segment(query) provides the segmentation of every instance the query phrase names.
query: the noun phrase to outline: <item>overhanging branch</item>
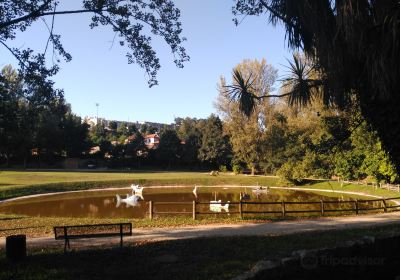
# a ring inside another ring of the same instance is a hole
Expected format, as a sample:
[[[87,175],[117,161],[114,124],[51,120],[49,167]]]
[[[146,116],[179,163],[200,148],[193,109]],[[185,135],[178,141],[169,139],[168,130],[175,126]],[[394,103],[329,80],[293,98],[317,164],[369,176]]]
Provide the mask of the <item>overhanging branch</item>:
[[[92,9],[84,9],[82,10],[72,10],[62,11],[44,12],[42,14],[39,10],[31,13],[25,16],[6,22],[0,23],[0,29],[5,28],[14,24],[16,24],[27,20],[31,18],[38,18],[44,16],[49,16],[60,15],[71,14],[88,13],[92,13],[109,12],[108,8],[104,10]]]
[[[278,18],[284,22],[284,23],[292,28],[295,28],[295,26],[289,21],[272,8],[263,0],[259,0],[262,5],[274,16]]]

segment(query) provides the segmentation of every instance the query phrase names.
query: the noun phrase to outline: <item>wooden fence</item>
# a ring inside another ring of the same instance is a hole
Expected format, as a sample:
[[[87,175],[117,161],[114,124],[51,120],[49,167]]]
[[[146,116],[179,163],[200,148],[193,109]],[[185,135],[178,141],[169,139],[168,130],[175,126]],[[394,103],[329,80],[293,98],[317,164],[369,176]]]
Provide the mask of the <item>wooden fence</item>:
[[[351,184],[368,186],[372,186],[376,189],[379,188],[393,191],[400,192],[400,184],[386,184],[378,183],[380,184],[374,183],[368,183],[361,181],[336,181],[342,184]]]
[[[379,186],[380,188],[389,190],[394,191],[400,192],[400,185],[396,184],[398,185],[386,184],[379,184]]]
[[[247,214],[273,214],[278,215],[283,218],[291,214],[316,214],[322,216],[326,215],[326,213],[343,212],[348,212],[358,214],[361,212],[383,210],[383,212],[394,211],[400,211],[400,203],[390,204],[389,201],[400,200],[400,197],[394,197],[392,198],[385,198],[362,200],[335,200],[305,201],[301,202],[289,201],[263,202],[253,202],[247,201],[229,202],[229,206],[233,205],[237,205],[238,210],[225,212],[200,211],[198,205],[204,205],[221,204],[218,202],[199,202],[195,201],[189,202],[159,202],[149,201],[148,204],[149,208],[148,213],[150,219],[153,219],[154,215],[171,214],[181,214],[192,215],[193,220],[196,220],[198,215],[216,215],[239,214],[242,219]],[[191,211],[155,211],[154,205],[191,205]],[[244,209],[246,205],[275,205],[279,209],[271,210],[250,210]],[[317,205],[317,209],[295,209],[289,210],[288,207],[294,205]],[[369,207],[369,202],[380,202],[378,207]],[[328,207],[326,206],[334,204],[337,208]],[[352,207],[342,208],[343,204],[345,206],[351,205]]]

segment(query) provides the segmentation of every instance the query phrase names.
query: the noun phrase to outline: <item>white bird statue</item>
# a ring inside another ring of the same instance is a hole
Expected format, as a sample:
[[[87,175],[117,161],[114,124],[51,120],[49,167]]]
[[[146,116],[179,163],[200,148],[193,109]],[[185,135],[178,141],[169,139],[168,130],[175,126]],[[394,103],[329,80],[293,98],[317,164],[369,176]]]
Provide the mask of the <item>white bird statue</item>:
[[[121,203],[125,203],[127,207],[131,206],[133,207],[138,206],[138,203],[141,199],[141,197],[137,195],[130,195],[132,196],[127,195],[127,197],[125,199],[121,198],[118,194],[116,195],[117,201],[116,207],[119,207]]]
[[[215,212],[222,212],[223,209],[225,212],[229,212],[229,201],[224,205],[222,205],[221,200],[216,201],[216,200],[214,201],[210,201],[210,211]]]
[[[197,186],[195,186],[193,190],[193,193],[196,198],[197,198]]]
[[[143,197],[143,187],[141,187],[138,185],[133,185],[132,183],[131,187],[132,189],[132,193],[133,195],[137,195],[141,197],[141,199],[145,199]]]

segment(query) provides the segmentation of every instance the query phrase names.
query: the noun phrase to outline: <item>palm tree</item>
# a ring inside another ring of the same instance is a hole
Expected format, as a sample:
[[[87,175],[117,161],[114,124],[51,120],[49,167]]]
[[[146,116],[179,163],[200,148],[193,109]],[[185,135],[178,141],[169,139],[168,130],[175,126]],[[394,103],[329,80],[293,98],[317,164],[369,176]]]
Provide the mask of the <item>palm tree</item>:
[[[379,1],[355,0],[332,1],[328,0],[306,0],[302,1],[288,0],[237,0],[233,11],[234,15],[258,15],[269,14],[269,22],[275,25],[279,22],[284,24],[288,46],[295,50],[301,50],[315,62],[314,68],[321,74],[320,80],[307,78],[307,71],[301,64],[294,61],[290,66],[294,75],[285,81],[293,86],[288,95],[292,105],[305,105],[317,94],[323,94],[323,99],[327,105],[336,105],[342,108],[351,107],[353,99],[359,104],[362,115],[371,126],[376,130],[386,149],[400,171],[400,97],[400,2],[396,0]],[[263,96],[259,98],[249,95],[248,87],[242,87],[243,91],[237,91],[248,96],[239,98],[248,104],[242,107],[246,109],[253,103],[249,98],[258,99],[272,96]],[[249,110],[244,110],[245,114],[249,114]]]
[[[231,99],[239,102],[239,108],[245,115],[250,116],[254,110],[257,103],[259,101],[266,98],[276,98],[287,97],[289,106],[305,106],[312,102],[316,96],[321,94],[324,83],[323,79],[314,78],[316,71],[316,66],[310,63],[310,61],[300,57],[298,54],[293,54],[293,61],[288,61],[289,66],[287,66],[289,74],[281,80],[284,88],[285,88],[285,93],[281,94],[269,94],[269,93],[258,95],[255,93],[260,91],[255,88],[251,73],[247,79],[246,79],[241,71],[237,69],[234,69],[232,75],[234,84],[225,86],[225,92],[229,95]],[[325,98],[328,104],[330,102],[329,98]]]

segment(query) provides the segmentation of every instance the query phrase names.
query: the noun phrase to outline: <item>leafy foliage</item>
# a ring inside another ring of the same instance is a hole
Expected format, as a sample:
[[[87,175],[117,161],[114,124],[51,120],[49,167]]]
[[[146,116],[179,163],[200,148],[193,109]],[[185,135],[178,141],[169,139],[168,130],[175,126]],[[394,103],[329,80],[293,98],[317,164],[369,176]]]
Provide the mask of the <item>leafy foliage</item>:
[[[258,96],[265,95],[272,88],[276,75],[276,71],[272,66],[267,64],[265,60],[260,61],[245,60],[236,66],[233,71],[233,86],[225,86],[225,80],[221,79],[219,86],[220,92],[216,105],[223,116],[224,124],[224,129],[230,137],[230,141],[234,155],[237,161],[243,162],[251,169],[253,175],[258,164],[260,156],[263,154],[262,148],[266,144],[263,130],[265,129],[266,119],[265,113],[270,105],[267,101],[261,102],[256,100]],[[246,112],[253,111],[255,113],[246,117],[241,114],[245,107]],[[247,93],[243,92],[243,83],[247,84],[248,88]],[[238,100],[233,100],[230,98],[240,96]],[[249,98],[253,101],[244,101],[243,98]],[[241,76],[246,72],[246,76]]]
[[[0,137],[1,144],[0,153],[0,157],[5,158],[8,163],[11,158],[26,158],[31,155],[34,149],[40,160],[42,156],[61,156],[64,150],[71,156],[75,156],[80,154],[87,149],[87,127],[81,124],[80,119],[72,114],[69,107],[64,100],[62,91],[53,88],[53,82],[38,75],[28,75],[22,76],[9,66],[7,66],[3,69],[0,87],[1,100],[0,105],[1,109],[0,128],[1,132]]]
[[[34,0],[30,1],[14,0],[6,0],[0,2],[0,43],[14,55],[18,61],[21,69],[26,75],[39,72],[47,77],[55,74],[58,70],[57,64],[47,69],[45,63],[45,57],[50,43],[55,51],[68,62],[73,57],[65,50],[61,42],[61,36],[54,33],[55,17],[59,15],[82,14],[87,14],[91,15],[90,29],[100,26],[109,26],[119,39],[119,45],[127,47],[127,55],[128,63],[135,63],[144,68],[149,78],[148,82],[150,87],[157,84],[156,74],[160,68],[159,59],[151,44],[152,36],[162,37],[169,46],[174,57],[174,63],[179,67],[183,67],[183,62],[190,60],[182,44],[185,38],[181,36],[182,30],[180,21],[180,12],[170,0],[165,1],[151,0],[146,1],[132,0],[115,1],[111,0],[81,0],[82,7],[75,4],[71,10],[60,10],[61,3],[57,0]],[[21,51],[17,48],[9,46],[9,42],[15,39],[18,32],[25,32],[37,20],[43,20],[49,32],[48,42],[43,53],[36,54],[29,48]],[[51,23],[45,20],[51,17]]]
[[[181,142],[177,135],[176,131],[170,129],[166,129],[161,132],[160,137],[160,145],[159,145],[157,153],[161,162],[166,163],[168,164],[168,168],[171,168],[171,164],[179,157],[180,149],[180,142]]]
[[[228,136],[224,134],[222,125],[222,121],[216,115],[211,115],[206,121],[204,128],[202,137],[201,146],[198,153],[198,156],[201,161],[206,162],[217,168],[221,165],[225,165],[229,163],[228,158],[231,152],[231,148],[229,142]]]
[[[326,105],[334,105],[340,108],[351,108],[356,102],[360,107],[362,116],[377,132],[390,157],[395,161],[398,172],[400,168],[400,126],[399,122],[400,118],[400,98],[398,94],[400,87],[400,70],[398,66],[400,59],[400,39],[399,35],[400,5],[398,0],[380,1],[358,1],[354,0],[336,1],[325,0],[315,1],[269,0],[237,0],[232,12],[236,17],[248,15],[262,15],[267,13],[269,22],[275,25],[282,22],[285,27],[288,46],[294,50],[301,49],[313,62],[315,70],[320,73],[319,81],[306,78],[308,71],[302,71],[301,65],[295,62],[291,64],[293,89],[291,97],[294,103],[305,104],[313,98],[314,93],[323,93],[323,100]]]

